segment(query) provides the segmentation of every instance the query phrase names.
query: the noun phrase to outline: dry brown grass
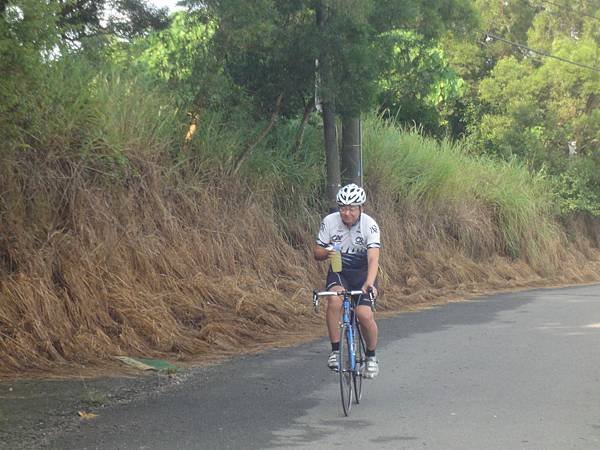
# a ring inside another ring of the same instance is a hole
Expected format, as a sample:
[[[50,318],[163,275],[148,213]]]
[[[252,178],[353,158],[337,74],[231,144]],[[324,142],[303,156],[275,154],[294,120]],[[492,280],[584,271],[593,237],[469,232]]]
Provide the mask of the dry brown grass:
[[[325,334],[322,318],[311,311],[310,290],[321,285],[325,268],[312,261],[311,250],[319,213],[314,211],[298,221],[281,226],[288,219],[274,216],[273,197],[282,194],[268,188],[255,195],[237,180],[198,173],[165,174],[159,162],[133,156],[126,171],[117,177],[108,176],[111,167],[45,155],[28,154],[3,160],[0,167],[0,374],[52,372],[84,366],[100,367],[115,355],[161,356],[184,361],[214,358],[214,354],[229,355]],[[567,248],[566,239],[558,238],[544,273],[523,260],[513,261],[497,256],[496,231],[484,212],[474,204],[434,214],[420,212],[382,193],[374,192],[371,213],[378,219],[384,233],[381,281],[383,292],[379,307],[385,312],[466,296],[472,293],[537,284],[595,281],[599,279],[598,227],[587,219],[574,220],[567,227],[577,239]]]
[[[121,354],[153,355],[164,354],[181,358],[212,352],[231,354],[246,345],[252,347],[272,340],[284,330],[295,331],[316,320],[309,307],[310,278],[317,279],[317,266],[308,259],[308,253],[294,250],[282,239],[271,216],[264,213],[259,202],[239,184],[231,180],[204,185],[161,174],[159,166],[143,160],[134,162],[135,174],[114,185],[71,162],[44,160],[42,169],[41,162],[5,162],[2,173],[14,174],[3,182],[2,225],[0,247],[0,359],[2,372],[56,369],[74,363],[89,364]]]

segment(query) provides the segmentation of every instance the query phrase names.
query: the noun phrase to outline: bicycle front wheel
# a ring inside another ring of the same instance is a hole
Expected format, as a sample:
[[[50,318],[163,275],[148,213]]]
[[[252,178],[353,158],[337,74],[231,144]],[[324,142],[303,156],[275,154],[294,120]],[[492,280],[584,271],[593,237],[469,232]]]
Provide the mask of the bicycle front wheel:
[[[363,372],[366,360],[366,350],[364,338],[361,333],[359,324],[357,322],[353,334],[354,340],[355,358],[356,364],[353,373],[354,395],[356,403],[359,404],[362,397]]]
[[[353,379],[350,354],[351,350],[350,343],[350,324],[344,324],[341,329],[340,349],[339,358],[339,374],[341,397],[343,410],[345,415],[349,415],[352,402]]]

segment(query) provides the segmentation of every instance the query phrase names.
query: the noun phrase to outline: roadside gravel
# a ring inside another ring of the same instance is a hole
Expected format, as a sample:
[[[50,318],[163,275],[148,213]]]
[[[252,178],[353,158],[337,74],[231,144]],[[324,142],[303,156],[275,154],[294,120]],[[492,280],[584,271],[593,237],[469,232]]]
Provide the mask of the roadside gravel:
[[[174,375],[165,375],[154,372],[134,375],[93,378],[78,378],[48,380],[36,379],[0,381],[0,450],[15,450],[25,449],[30,450],[45,448],[50,438],[58,432],[82,426],[87,420],[91,420],[87,414],[102,414],[103,410],[116,404],[122,404],[148,396],[158,395],[162,392],[181,383],[189,374],[190,370],[180,370]]]

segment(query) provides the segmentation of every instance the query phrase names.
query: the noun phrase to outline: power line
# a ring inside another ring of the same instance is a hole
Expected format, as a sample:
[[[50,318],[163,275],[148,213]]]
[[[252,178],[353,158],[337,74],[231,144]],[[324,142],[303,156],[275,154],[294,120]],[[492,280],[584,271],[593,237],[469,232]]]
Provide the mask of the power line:
[[[557,56],[538,50],[533,49],[522,44],[510,41],[506,39],[488,32],[485,32],[486,38],[497,40],[528,51],[542,56],[551,58],[570,64],[583,68],[591,70],[600,73],[600,69],[595,67],[582,64]]]

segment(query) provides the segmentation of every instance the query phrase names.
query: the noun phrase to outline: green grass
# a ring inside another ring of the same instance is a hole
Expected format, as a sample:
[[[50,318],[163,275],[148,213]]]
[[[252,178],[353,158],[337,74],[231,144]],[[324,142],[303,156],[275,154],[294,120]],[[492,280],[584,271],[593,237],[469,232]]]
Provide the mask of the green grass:
[[[516,258],[524,256],[538,262],[543,258],[544,248],[557,239],[558,232],[554,222],[554,208],[550,184],[541,173],[532,173],[523,165],[516,161],[506,162],[489,158],[471,156],[460,142],[438,141],[423,136],[414,130],[402,130],[388,122],[384,122],[371,116],[365,123],[366,172],[369,181],[375,180],[387,190],[416,205],[419,209],[434,213],[459,208],[461,204],[480,205],[493,220],[502,239],[502,245],[507,255]]]

